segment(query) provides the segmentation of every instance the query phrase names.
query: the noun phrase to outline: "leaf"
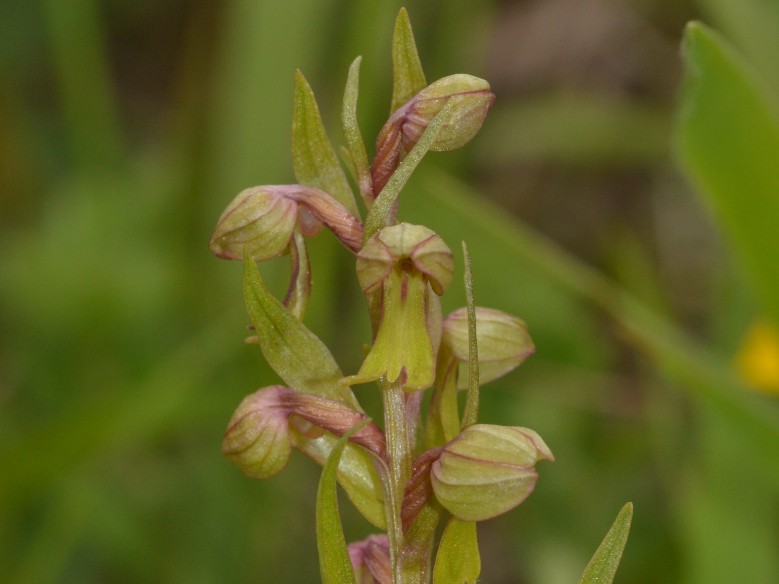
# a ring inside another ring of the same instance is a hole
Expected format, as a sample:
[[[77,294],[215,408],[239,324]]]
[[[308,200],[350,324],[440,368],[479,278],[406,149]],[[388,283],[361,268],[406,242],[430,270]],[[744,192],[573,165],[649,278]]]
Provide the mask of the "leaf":
[[[320,571],[323,584],[355,584],[353,568],[349,556],[338,509],[336,481],[336,474],[341,456],[350,436],[356,431],[367,424],[369,420],[365,420],[348,431],[339,439],[328,458],[323,470],[317,490],[316,520],[317,545],[319,556]]]
[[[359,217],[354,197],[345,174],[339,163],[334,149],[325,131],[313,91],[301,72],[297,70],[295,80],[295,92],[293,118],[292,143],[293,167],[296,179],[299,183],[320,188],[332,196],[347,208],[355,217]]]
[[[774,90],[775,94],[779,89],[779,70],[776,66],[776,56],[779,52],[779,3],[772,0],[741,0],[737,2],[730,0],[697,0],[696,6],[702,14],[707,15],[704,19],[723,32],[758,69],[762,80]]]
[[[413,172],[433,144],[449,114],[453,106],[451,102],[445,105],[431,122],[419,140],[394,172],[372,205],[366,218],[363,241],[365,242],[384,227],[397,198]]]
[[[350,389],[337,383],[344,376],[324,343],[278,301],[267,289],[262,281],[257,266],[247,255],[244,259],[244,298],[252,322],[259,338],[262,353],[270,365],[288,386],[298,391],[323,396],[340,402],[362,412],[356,399]]]
[[[471,584],[477,581],[481,568],[480,556],[478,547],[476,522],[464,521],[451,517],[447,523],[441,539],[436,557],[433,575],[433,584]]]
[[[364,142],[359,127],[356,114],[359,89],[359,72],[361,57],[357,57],[350,66],[343,99],[342,118],[342,126],[350,157],[354,167],[355,175],[363,200],[368,208],[373,201],[373,194],[370,167]]]
[[[350,500],[365,519],[378,528],[384,530],[386,526],[385,510],[383,486],[379,477],[371,454],[364,449],[354,444],[348,443],[342,455],[337,474],[338,481]],[[326,433],[316,438],[309,438],[293,430],[291,434],[294,446],[306,455],[324,467],[324,465],[338,440],[333,434]]]
[[[401,8],[396,19],[392,44],[393,76],[393,91],[390,114],[394,112],[420,91],[427,85],[425,77],[418,54],[408,14],[405,8]]]
[[[687,175],[713,210],[742,262],[746,273],[767,314],[775,324],[779,323],[779,238],[776,233],[779,222],[779,174],[776,170],[779,159],[779,115],[769,100],[764,96],[749,67],[718,34],[699,23],[690,23],[686,29],[684,51],[687,68],[687,79],[680,108],[677,131],[677,152]]]
[[[578,584],[608,584],[612,582],[620,561],[628,536],[631,524],[633,509],[632,503],[626,503],[619,512],[614,522],[585,569]]]
[[[464,258],[464,278],[466,297],[466,303],[468,319],[468,340],[469,344],[468,361],[468,387],[465,408],[461,425],[461,430],[478,422],[479,402],[479,366],[475,306],[473,296],[473,287],[470,257],[466,243],[462,242]]]

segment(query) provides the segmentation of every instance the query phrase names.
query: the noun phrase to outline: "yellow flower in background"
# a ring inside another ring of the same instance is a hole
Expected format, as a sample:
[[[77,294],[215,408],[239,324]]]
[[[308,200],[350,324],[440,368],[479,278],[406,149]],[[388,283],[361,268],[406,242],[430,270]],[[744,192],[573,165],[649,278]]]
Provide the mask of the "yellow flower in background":
[[[756,321],[748,331],[740,350],[736,356],[735,364],[742,378],[750,385],[760,390],[779,395],[779,329],[763,321]]]

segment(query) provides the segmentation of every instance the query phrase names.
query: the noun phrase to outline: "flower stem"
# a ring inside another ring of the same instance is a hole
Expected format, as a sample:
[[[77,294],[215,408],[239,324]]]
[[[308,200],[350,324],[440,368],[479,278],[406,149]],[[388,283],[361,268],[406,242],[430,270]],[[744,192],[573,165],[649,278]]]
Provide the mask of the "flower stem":
[[[401,516],[401,510],[405,489],[411,473],[412,452],[409,436],[408,418],[405,411],[406,407],[405,394],[401,381],[389,383],[383,378],[381,382],[383,399],[389,475],[385,488],[387,492],[387,524],[394,584],[403,584],[409,580],[403,573],[400,557],[404,544]]]

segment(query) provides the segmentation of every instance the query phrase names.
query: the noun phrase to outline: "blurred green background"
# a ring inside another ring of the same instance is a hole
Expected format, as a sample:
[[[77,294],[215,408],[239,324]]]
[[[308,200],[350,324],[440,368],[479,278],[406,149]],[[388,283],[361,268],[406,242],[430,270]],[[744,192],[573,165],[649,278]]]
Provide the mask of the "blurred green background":
[[[390,36],[400,2],[381,0],[236,0],[210,3],[185,0],[9,0],[0,19],[0,581],[11,583],[140,582],[318,582],[313,522],[318,467],[298,454],[282,475],[262,483],[246,479],[219,454],[221,434],[242,396],[276,380],[255,347],[245,345],[240,263],[217,261],[207,252],[208,237],[222,208],[245,186],[293,182],[290,153],[293,70],[301,68],[311,83],[336,143],[341,93],[352,57],[363,54],[359,117],[369,145],[388,114],[391,87]],[[512,312],[526,319],[539,350],[522,368],[482,392],[482,421],[533,427],[546,439],[558,461],[543,465],[534,496],[510,514],[480,525],[484,583],[574,583],[624,501],[635,502],[633,527],[617,582],[779,582],[779,420],[776,394],[752,392],[737,378],[731,365],[753,321],[775,315],[759,264],[776,256],[779,238],[752,247],[738,215],[699,197],[681,173],[672,146],[683,67],[679,49],[685,22],[698,17],[718,29],[740,51],[774,107],[779,100],[779,9],[773,0],[537,0],[517,1],[428,0],[407,3],[428,80],[463,71],[488,78],[498,99],[480,135],[461,152],[429,155],[401,198],[401,217],[435,228],[455,250],[465,238],[472,253],[476,303]],[[344,371],[355,372],[369,334],[350,258],[328,233],[313,239],[314,295],[307,323],[332,349]],[[371,529],[344,503],[348,540],[362,538]],[[272,288],[282,290],[287,267],[282,260],[261,267]],[[714,132],[708,141],[729,162],[728,138]],[[457,287],[444,298],[447,310],[463,305],[464,293]],[[745,158],[774,155],[777,151],[740,149]],[[376,395],[358,394],[376,412]]]

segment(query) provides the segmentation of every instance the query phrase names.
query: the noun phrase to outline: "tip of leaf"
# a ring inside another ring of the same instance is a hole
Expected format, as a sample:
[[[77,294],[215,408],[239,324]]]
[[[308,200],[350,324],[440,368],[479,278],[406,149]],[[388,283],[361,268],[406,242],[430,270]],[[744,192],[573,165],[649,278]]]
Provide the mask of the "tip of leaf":
[[[299,68],[295,70],[295,81],[296,85],[303,84],[304,86],[308,86],[308,83],[301,70]]]

